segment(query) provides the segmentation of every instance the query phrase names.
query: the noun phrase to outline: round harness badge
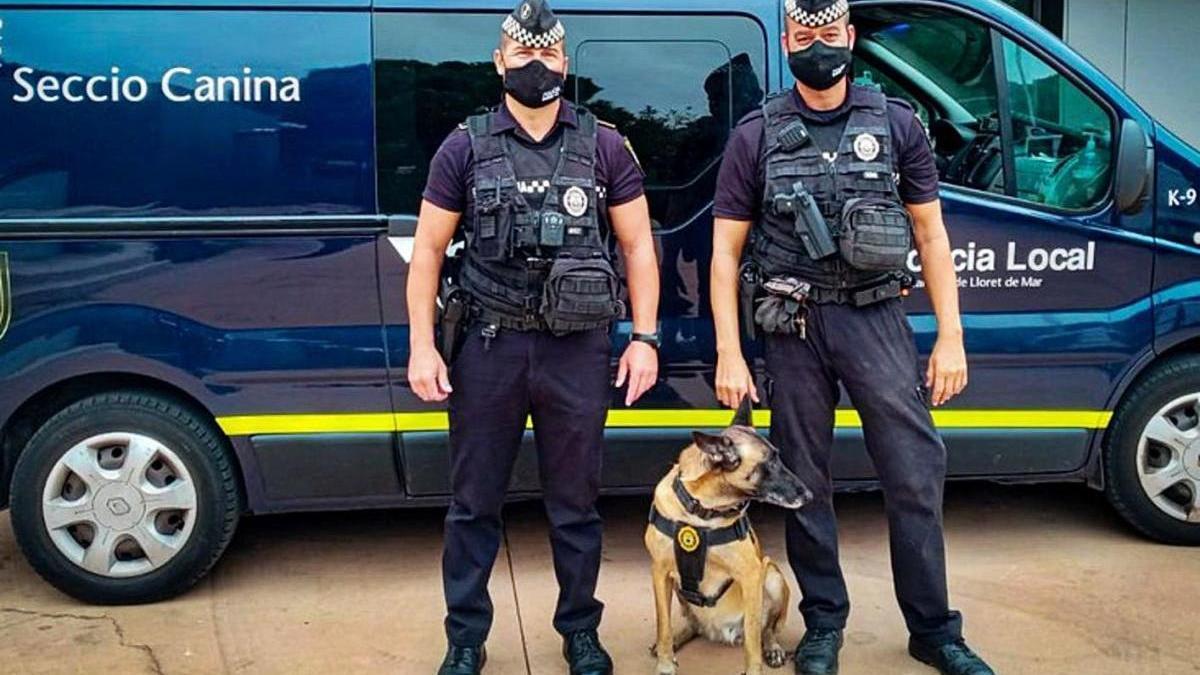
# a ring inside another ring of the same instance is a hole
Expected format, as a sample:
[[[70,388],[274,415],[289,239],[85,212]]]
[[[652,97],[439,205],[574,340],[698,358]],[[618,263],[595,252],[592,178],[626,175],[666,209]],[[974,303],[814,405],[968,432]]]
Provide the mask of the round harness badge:
[[[685,526],[677,531],[677,540],[681,548],[688,553],[694,552],[699,547],[700,543],[699,533],[692,526]]]
[[[563,207],[570,216],[575,217],[580,217],[587,211],[588,205],[588,197],[584,190],[578,186],[573,186],[565,192],[563,199]]]
[[[853,147],[856,156],[863,161],[872,161],[878,157],[880,150],[880,146],[879,142],[874,135],[867,133],[862,133],[855,138]]]

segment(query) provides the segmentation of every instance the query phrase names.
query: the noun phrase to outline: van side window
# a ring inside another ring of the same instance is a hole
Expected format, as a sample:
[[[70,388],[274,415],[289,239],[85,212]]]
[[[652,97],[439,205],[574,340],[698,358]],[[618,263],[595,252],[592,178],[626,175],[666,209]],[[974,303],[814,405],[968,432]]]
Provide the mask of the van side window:
[[[860,31],[857,51],[867,72],[875,71],[887,76],[880,79],[884,92],[890,96],[916,101],[927,110],[928,127],[935,150],[941,178],[944,183],[1002,194],[1006,194],[1001,147],[999,100],[989,29],[976,21],[942,11],[918,9],[867,9],[855,15],[854,22]]]
[[[577,100],[603,119],[613,122],[630,141],[646,172],[646,189],[654,222],[663,230],[681,227],[704,211],[711,201],[719,162],[731,128],[739,118],[760,104],[764,92],[747,53],[732,55],[726,45],[717,41],[594,41],[581,43],[575,53]]]
[[[914,101],[928,127],[943,183],[1009,196],[1057,209],[1084,210],[1102,203],[1109,193],[1112,159],[1112,122],[1102,106],[1039,57],[973,19],[942,10],[919,8],[864,8],[854,16],[859,32],[859,76],[873,79],[889,95]],[[1013,179],[1006,182],[1006,167]]]
[[[1041,59],[1004,37],[1003,42],[1004,62],[1013,120],[1013,149],[1018,198],[1064,209],[1086,209],[1103,201],[1108,191],[1113,154],[1112,123],[1107,112],[1091,98]]]
[[[730,130],[740,117],[760,104],[765,90],[766,37],[754,20],[739,16],[569,15],[563,17],[568,29],[567,52],[570,59],[566,96],[617,127],[629,140],[647,174],[647,193],[652,217],[659,229],[676,229],[698,221],[712,201],[719,160]],[[418,210],[430,160],[446,136],[468,116],[501,102],[502,89],[492,61],[503,14],[375,12],[376,91],[380,206],[384,213],[415,214]],[[447,34],[458,36],[455,40],[437,39]]]

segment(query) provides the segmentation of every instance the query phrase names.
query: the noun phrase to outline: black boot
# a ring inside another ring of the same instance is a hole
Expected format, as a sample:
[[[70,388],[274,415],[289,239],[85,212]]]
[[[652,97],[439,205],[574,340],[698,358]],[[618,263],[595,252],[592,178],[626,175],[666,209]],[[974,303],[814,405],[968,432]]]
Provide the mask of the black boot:
[[[843,643],[842,630],[816,628],[806,631],[795,651],[794,659],[795,665],[795,671],[797,675],[835,675],[838,671],[838,653]]]
[[[937,669],[945,675],[995,675],[993,670],[961,640],[946,643],[939,645],[929,645],[910,638],[908,649],[910,655],[916,659]]]
[[[486,650],[482,645],[477,647],[462,647],[451,644],[448,648],[446,655],[436,675],[478,675],[486,662]]]
[[[611,675],[613,671],[613,664],[611,658],[601,645],[596,630],[582,630],[567,634],[564,638],[563,654],[569,665],[570,675]]]

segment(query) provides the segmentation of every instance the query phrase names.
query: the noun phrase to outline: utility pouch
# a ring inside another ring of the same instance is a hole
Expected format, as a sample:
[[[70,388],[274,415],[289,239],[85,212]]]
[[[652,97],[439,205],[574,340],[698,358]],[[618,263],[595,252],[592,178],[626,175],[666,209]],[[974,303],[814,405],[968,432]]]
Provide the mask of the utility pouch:
[[[491,261],[505,260],[509,255],[509,244],[513,222],[513,206],[501,196],[501,181],[484,181],[476,190],[476,199],[475,210],[476,218],[475,247],[481,259]]]
[[[903,269],[913,245],[911,215],[900,205],[890,200],[878,198],[855,198],[847,201],[843,207],[841,218],[842,225],[839,240],[839,245],[842,256],[851,267],[866,271],[889,271]]]
[[[806,303],[812,291],[812,285],[792,277],[774,277],[764,282],[762,286],[766,294],[759,302],[755,317],[756,322],[765,332],[775,334],[798,334],[805,338],[807,310]]]
[[[559,335],[606,326],[624,313],[624,305],[619,298],[620,286],[618,278],[610,263],[603,258],[577,259],[564,257],[554,260],[544,284],[541,313],[548,329],[555,335]]]

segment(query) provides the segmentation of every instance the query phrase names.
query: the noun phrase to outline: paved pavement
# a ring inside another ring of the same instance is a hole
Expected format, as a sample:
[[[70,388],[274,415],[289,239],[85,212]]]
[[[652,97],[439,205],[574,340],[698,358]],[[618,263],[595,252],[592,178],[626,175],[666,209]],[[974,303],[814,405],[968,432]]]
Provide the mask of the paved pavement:
[[[16,550],[7,513],[0,515],[0,673],[433,673],[444,649],[439,559],[442,509],[421,509],[247,518],[221,563],[196,589],[172,601],[137,607],[98,607],[79,604],[41,581]],[[1112,514],[1100,496],[1080,486],[1007,487],[962,483],[949,489],[946,513],[952,603],[964,612],[967,637],[1003,673],[1200,673],[1200,550],[1160,546],[1137,537]],[[491,586],[496,612],[487,674],[565,673],[550,620],[556,591],[544,519],[536,502],[510,506],[507,533]],[[933,673],[906,656],[904,627],[892,595],[882,503],[877,493],[838,496],[844,565],[854,604],[843,655],[843,673]],[[618,673],[652,673],[653,610],[646,556],[641,544],[647,497],[604,499],[602,506],[608,525],[600,594],[608,606],[602,634],[616,661]],[[739,673],[741,651],[696,641],[679,652],[681,673]],[[764,508],[754,515],[769,554],[782,560],[782,517]],[[793,645],[803,628],[793,609],[784,645]]]

